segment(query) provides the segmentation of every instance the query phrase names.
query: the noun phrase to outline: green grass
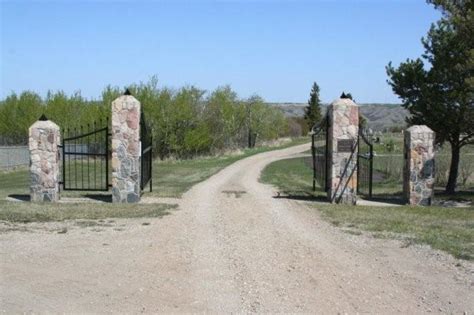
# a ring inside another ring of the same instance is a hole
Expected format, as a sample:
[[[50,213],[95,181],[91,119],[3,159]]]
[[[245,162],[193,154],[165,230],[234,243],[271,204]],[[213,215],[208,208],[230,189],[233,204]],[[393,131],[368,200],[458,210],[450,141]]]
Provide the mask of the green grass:
[[[130,205],[122,204],[118,205],[114,204],[90,204],[85,203],[77,204],[51,203],[8,202],[6,201],[0,201],[0,220],[25,223],[34,222],[58,221],[84,219],[93,220],[111,218],[131,218],[154,217],[161,217],[170,213],[171,210],[177,207],[175,205],[161,204],[148,204]]]
[[[271,184],[279,188],[282,194],[292,197],[303,198],[312,197],[317,198],[325,196],[317,182],[317,189],[314,193],[312,190],[312,172],[308,165],[308,161],[303,158],[293,158],[277,161],[272,163],[267,166],[262,173],[260,179],[261,182]]]
[[[83,158],[85,159],[69,160],[66,159],[65,167],[65,171],[67,175],[66,187],[71,189],[82,188],[81,185],[83,182],[88,183],[89,187],[96,189],[106,187],[105,169],[105,160],[101,159]],[[109,172],[109,177],[111,175]],[[109,182],[110,184],[110,177]]]
[[[394,207],[347,206],[331,205],[317,206],[323,217],[335,225],[345,228],[348,227],[373,232],[379,237],[387,237],[405,240],[410,243],[428,244],[433,248],[445,251],[457,258],[469,260],[474,260],[474,208],[415,207],[408,206]]]
[[[191,160],[163,161],[154,163],[153,168],[153,191],[152,195],[159,197],[179,197],[194,185],[206,179],[216,173],[223,168],[240,159],[243,156],[225,156]]]
[[[469,260],[474,260],[474,207],[466,208],[434,207],[414,207],[410,206],[388,207],[350,206],[323,204],[314,205],[321,213],[322,217],[335,225],[345,229],[349,228],[352,234],[357,234],[361,231],[368,231],[379,237],[387,237],[405,240],[407,246],[412,243],[427,244],[433,248],[445,251],[458,258]],[[289,191],[292,198],[314,196],[311,190],[311,170],[302,157],[293,159],[281,160],[270,164],[264,170],[261,177],[262,182],[274,185],[282,191]]]
[[[212,157],[206,157],[187,160],[174,160],[156,161],[153,165],[153,191],[152,195],[160,197],[179,197],[194,185],[208,178],[227,166],[243,158],[256,154],[277,149],[280,149],[309,142],[309,138],[297,138],[281,146],[267,146],[250,149],[246,149],[237,154]]]
[[[374,143],[373,146],[373,150],[378,154],[402,154],[403,152],[403,138],[400,136],[384,135],[378,138],[380,138],[380,143]]]
[[[446,200],[461,201],[471,201],[474,205],[474,187],[469,190],[457,191],[455,195],[449,195],[444,192],[444,190],[435,190],[435,193],[436,199]]]
[[[16,195],[20,196],[29,195],[29,187],[30,183],[29,170],[25,168],[15,170],[6,172],[0,172],[0,201],[5,199],[8,195]],[[79,197],[85,194],[84,192],[74,191],[61,191],[61,196],[72,197]],[[91,192],[98,195],[101,194],[105,194],[102,192]],[[100,186],[99,181],[96,185]],[[110,194],[110,192],[106,194]]]
[[[29,188],[30,183],[29,170],[25,167],[17,170],[5,172],[0,172],[0,200],[4,201],[3,200],[10,195],[26,195],[30,193]],[[4,208],[0,202],[0,209]]]
[[[169,210],[175,207],[174,205],[157,204],[149,205],[114,205],[105,203],[73,204],[60,204],[17,202],[8,202],[4,200],[8,195],[29,196],[29,172],[27,168],[23,168],[14,171],[0,172],[0,220],[15,222],[33,222],[90,219],[152,217],[160,217],[169,213]],[[308,138],[298,138],[279,146],[269,146],[247,149],[235,154],[212,157],[206,157],[189,160],[179,160],[155,161],[153,167],[153,194],[145,190],[145,196],[166,197],[179,197],[194,185],[206,179],[225,167],[242,158],[262,152],[283,148],[308,142]],[[110,197],[110,192],[96,192],[62,191],[60,195],[68,197],[81,197],[92,193],[98,199]],[[78,174],[78,178],[86,178],[88,173]],[[80,161],[70,162],[80,164]]]
[[[208,178],[222,169],[238,160],[255,154],[273,150],[280,149],[309,142],[309,138],[304,137],[292,139],[291,141],[279,146],[263,146],[250,149],[245,149],[238,153],[212,157],[203,157],[186,160],[164,160],[166,161],[155,160],[153,164],[153,193],[149,194],[147,187],[144,191],[146,196],[165,197],[179,197],[194,185]],[[0,172],[0,200],[4,200],[7,196],[12,194],[21,195],[29,194],[29,173],[27,168],[6,172]],[[65,196],[76,197],[90,193],[74,191],[62,191],[60,195]],[[71,161],[71,175],[70,180],[74,182],[74,165]],[[78,171],[78,179],[80,182],[81,177],[87,178],[87,171],[82,174]],[[89,169],[92,182],[94,180],[93,171]],[[100,194],[110,195],[110,192],[96,192]],[[77,161],[77,166],[81,163]]]

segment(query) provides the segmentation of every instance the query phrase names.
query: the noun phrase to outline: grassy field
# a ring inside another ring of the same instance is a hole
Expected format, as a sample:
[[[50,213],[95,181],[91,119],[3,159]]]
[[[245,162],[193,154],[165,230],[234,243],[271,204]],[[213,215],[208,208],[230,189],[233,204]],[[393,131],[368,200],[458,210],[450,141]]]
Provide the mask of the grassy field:
[[[153,166],[153,192],[149,195],[159,197],[179,197],[194,185],[206,179],[216,173],[223,168],[240,159],[248,154],[240,155],[230,155],[218,157],[213,157],[189,160],[171,160],[155,162]]]
[[[153,196],[162,197],[179,197],[194,185],[208,178],[222,169],[240,159],[256,154],[272,150],[284,148],[305,143],[309,143],[309,139],[305,137],[301,138],[296,138],[282,145],[276,146],[265,146],[242,150],[237,153],[213,157],[206,157],[188,160],[174,160],[156,161],[153,165]]]
[[[469,260],[474,260],[474,208],[415,207],[407,206],[396,207],[346,206],[338,206],[327,205],[318,207],[323,217],[335,225],[347,229],[352,232],[362,230],[372,232],[375,237],[402,239],[407,246],[413,243],[428,244],[433,248],[445,251],[457,258]]]
[[[105,159],[99,158],[97,159],[86,158],[82,159],[72,160],[66,159],[64,171],[66,172],[67,176],[65,187],[72,189],[82,188],[82,183],[86,183],[86,188],[89,187],[95,189],[100,189],[106,187],[106,182],[105,169],[106,171]]]
[[[160,217],[168,214],[170,210],[174,209],[176,205],[161,204],[145,205],[127,205],[97,204],[83,203],[59,204],[19,202],[9,202],[4,199],[10,195],[24,196],[29,194],[29,175],[26,169],[14,171],[0,174],[0,220],[25,223],[32,222],[59,221],[67,220],[84,219],[94,220],[110,218]],[[78,195],[78,193],[66,192],[65,195]]]
[[[162,204],[146,205],[112,205],[108,203],[80,204],[39,204],[20,202],[9,202],[4,200],[8,196],[13,196],[24,198],[29,195],[29,174],[26,168],[13,171],[0,173],[0,220],[15,222],[29,222],[56,221],[80,219],[91,219],[149,217],[160,217],[169,213],[175,206]],[[308,142],[308,138],[298,138],[277,146],[264,146],[220,156],[199,158],[191,160],[177,160],[155,161],[153,167],[153,192],[149,193],[145,189],[145,196],[164,197],[179,197],[194,185],[213,175],[223,168],[238,160],[251,155],[275,149],[283,148]],[[110,200],[110,192],[92,192],[69,191],[62,191],[60,195],[68,197],[76,197],[87,196],[98,199]],[[78,178],[86,178],[88,173],[83,174],[78,173]],[[77,165],[81,163],[76,160]],[[91,173],[90,178],[94,178]]]
[[[35,203],[27,203],[0,201],[0,220],[12,222],[20,222],[24,223],[35,222],[60,221],[81,219],[94,220],[110,218],[131,218],[154,217],[161,217],[170,213],[170,211],[176,208],[176,205],[160,204],[119,205],[111,204],[98,204],[76,203],[69,204]]]
[[[153,191],[150,195],[146,188],[144,192],[148,195],[158,197],[179,197],[190,188],[197,183],[206,179],[225,167],[240,159],[256,154],[272,150],[284,148],[309,142],[308,138],[303,137],[301,138],[296,138],[282,144],[274,146],[262,146],[250,149],[244,149],[240,151],[213,157],[204,157],[187,160],[155,160],[153,164]],[[29,194],[29,173],[27,167],[13,171],[5,172],[0,172],[0,200],[5,199],[9,195],[25,195]],[[77,197],[88,193],[72,191],[61,191],[62,196]],[[84,170],[84,174],[81,174],[79,166],[77,176],[79,184],[82,177],[87,178],[89,173]],[[70,181],[74,183],[74,163],[72,163]],[[92,182],[94,182],[94,174],[91,168],[89,176]],[[100,175],[98,173],[96,181],[99,187],[101,183],[99,180]],[[103,194],[110,195],[110,191],[106,193],[97,192],[98,195]],[[77,161],[77,166],[81,163]]]
[[[0,172],[0,200],[4,200],[8,195],[15,194],[22,195],[29,194],[29,174],[27,168],[23,168],[18,170],[6,172]]]
[[[400,199],[402,194],[404,157],[403,152],[403,135],[399,133],[379,135],[380,142],[372,144],[375,156],[373,161],[374,175],[374,179],[373,194],[375,198],[387,198]],[[457,192],[456,196],[445,196],[442,192],[446,186],[449,173],[449,167],[451,156],[449,143],[445,143],[442,147],[437,149],[435,156],[436,174],[436,190],[440,198],[445,199],[461,199],[474,201],[474,145],[468,145],[462,148],[461,153],[461,160],[459,168]],[[320,141],[319,145],[324,145],[324,141]],[[311,154],[310,149],[304,153]],[[361,146],[365,149],[365,145]]]
[[[316,183],[317,187],[317,191],[312,191],[312,172],[304,158],[297,158],[293,159],[288,159],[275,162],[268,165],[261,174],[260,181],[265,183],[269,183],[279,188],[281,193],[287,196],[299,199],[325,198],[325,194],[321,189],[318,183]]]
[[[409,206],[391,207],[380,207],[348,206],[323,204],[313,206],[321,212],[323,218],[351,233],[358,234],[363,230],[371,232],[374,236],[394,238],[403,240],[407,246],[413,243],[428,244],[433,248],[445,251],[458,258],[470,260],[474,260],[474,207],[466,208],[432,207],[413,207]],[[299,199],[318,200],[325,194],[320,191],[314,194],[311,190],[311,170],[301,157],[273,162],[265,168],[261,177],[262,182],[274,185],[291,198]]]
[[[373,190],[374,196],[381,198],[393,197],[394,198],[400,198],[402,192],[403,174],[403,139],[401,134],[392,134],[380,136],[380,143],[374,143],[373,149],[376,155],[374,158],[374,180],[376,183]],[[436,174],[436,188],[439,198],[446,199],[461,199],[474,200],[474,193],[470,193],[474,190],[474,145],[469,145],[462,148],[461,153],[461,159],[458,177],[458,192],[456,196],[444,196],[442,193],[447,183],[449,166],[451,156],[449,143],[445,143],[442,147],[437,149],[435,156]]]

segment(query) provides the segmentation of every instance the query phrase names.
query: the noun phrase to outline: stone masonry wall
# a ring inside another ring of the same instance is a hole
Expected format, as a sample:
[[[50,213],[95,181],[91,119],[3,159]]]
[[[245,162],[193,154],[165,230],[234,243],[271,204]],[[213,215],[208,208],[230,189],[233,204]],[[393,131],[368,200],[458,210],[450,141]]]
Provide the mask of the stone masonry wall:
[[[359,108],[351,99],[337,99],[328,107],[329,121],[329,140],[328,144],[329,158],[328,182],[329,186],[328,194],[329,202],[355,205],[357,200],[357,147],[359,116]]]
[[[60,128],[54,122],[47,120],[41,120],[34,123],[29,129],[30,172],[31,183],[30,188],[30,193],[31,201],[36,202],[55,202],[59,200],[59,150],[58,146],[60,143]]]
[[[424,125],[416,125],[407,129],[405,133],[404,144],[405,151],[404,182],[404,195],[407,202],[411,205],[431,205],[434,191],[435,172],[434,147],[435,133],[428,127]]]
[[[140,111],[141,109],[140,102],[131,95],[123,95],[116,99],[112,104],[112,201],[115,203],[135,203],[140,201],[140,124]]]

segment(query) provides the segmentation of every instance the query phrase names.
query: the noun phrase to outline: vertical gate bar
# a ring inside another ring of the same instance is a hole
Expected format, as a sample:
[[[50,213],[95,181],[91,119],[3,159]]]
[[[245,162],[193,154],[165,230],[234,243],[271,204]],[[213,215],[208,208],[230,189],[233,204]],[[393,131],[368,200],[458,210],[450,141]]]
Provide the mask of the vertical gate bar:
[[[143,140],[143,136],[144,132],[143,127],[143,111],[140,115],[139,126],[139,132],[140,152],[140,190],[143,190],[143,171],[144,173],[143,164],[143,158],[144,160],[143,151],[144,151],[143,148],[145,145],[144,141]]]
[[[312,186],[314,192],[316,189],[316,164],[315,157],[316,159],[315,152],[315,136],[314,131],[313,129],[312,140],[312,145],[311,149],[312,153],[313,171],[313,179]]]
[[[89,157],[90,157],[89,153],[90,143],[90,135],[88,135],[87,138],[87,154],[88,152],[87,159],[87,166],[88,164],[87,171],[87,175],[88,183],[87,187],[90,188],[92,188],[90,184],[90,161]],[[91,131],[90,124],[87,124],[88,133],[92,132]]]
[[[100,158],[99,175],[99,179],[100,187],[102,190],[104,183],[103,172],[104,156],[102,155],[104,150],[105,149],[104,146],[102,133],[100,134],[99,135],[100,146],[101,152],[102,154],[99,156]],[[101,122],[100,125],[102,126]]]
[[[80,155],[80,161],[81,179],[81,189],[84,189],[84,184],[83,167],[83,155]],[[81,154],[83,151],[83,143],[82,137],[81,138],[80,144],[80,148]],[[81,136],[84,134],[83,131],[83,127],[81,124],[80,129]]]
[[[143,150],[141,150],[141,154],[142,156],[140,162],[140,166],[141,170],[140,175],[140,187],[143,191],[143,179],[144,173],[143,175],[144,171],[143,164],[144,164],[143,162],[144,158],[143,154]]]
[[[102,155],[100,155],[100,175],[99,173],[100,188],[103,188],[103,182],[104,184],[103,175],[103,160],[104,156]],[[101,135],[99,135],[100,145],[101,153],[103,153],[103,149],[105,149],[101,146],[103,145],[103,140]],[[100,117],[99,122],[99,128],[102,128],[102,121]]]
[[[74,158],[73,163],[74,161],[75,177],[75,184],[74,186],[77,190],[77,154],[74,154]],[[77,153],[77,138],[75,138],[74,141],[74,153]],[[75,128],[74,136],[76,137],[77,135],[77,129]]]
[[[96,190],[97,186],[96,171],[97,157],[96,155],[94,158],[94,187]],[[95,131],[94,136],[94,146],[97,147],[97,134]],[[96,123],[94,120],[94,130],[97,131]]]
[[[141,112],[139,125],[140,129],[140,133],[139,137],[140,145],[140,189],[143,190],[143,174],[144,170],[143,165],[143,161],[144,157],[143,152],[144,151],[143,148],[146,144],[143,140],[143,136],[144,132],[143,127],[143,112],[142,114]]]
[[[63,166],[62,164],[63,178],[63,190],[67,189],[66,188],[66,184],[65,165],[65,151],[66,153],[65,146],[65,138],[66,134],[65,129],[63,133],[62,146],[62,158]]]
[[[328,180],[329,159],[328,156],[329,152],[328,148],[329,138],[329,114],[327,113],[325,119],[326,117],[325,132],[325,150],[324,154],[325,158],[325,168],[324,175],[325,191],[326,193],[329,189]]]
[[[357,186],[356,191],[358,195],[360,192],[359,186],[360,184],[360,156],[359,156],[361,151],[360,150],[360,134],[361,130],[359,125],[358,137],[357,142],[358,151],[356,168],[357,172]]]
[[[68,156],[68,173],[69,177],[68,175],[69,181],[71,178],[71,168],[72,170],[71,163],[71,157],[69,153]],[[70,137],[71,133],[69,127],[68,130],[68,137]],[[70,186],[72,185],[68,185]],[[72,187],[68,187],[70,188]]]
[[[108,137],[108,118],[107,121],[107,125],[105,131],[105,169],[106,167],[105,174],[105,180],[106,184],[105,186],[105,190],[108,190],[109,185],[108,176]]]
[[[152,171],[152,159],[153,155],[152,146],[153,141],[152,140],[152,134],[150,134],[150,155],[149,153],[150,161],[149,169],[150,175],[150,181],[149,185],[150,189],[150,192],[152,192],[152,180],[153,176]]]
[[[372,184],[373,178],[373,146],[370,142],[369,146],[370,154],[370,159],[369,168],[370,166],[369,173],[369,198],[372,198],[372,192],[373,182]]]

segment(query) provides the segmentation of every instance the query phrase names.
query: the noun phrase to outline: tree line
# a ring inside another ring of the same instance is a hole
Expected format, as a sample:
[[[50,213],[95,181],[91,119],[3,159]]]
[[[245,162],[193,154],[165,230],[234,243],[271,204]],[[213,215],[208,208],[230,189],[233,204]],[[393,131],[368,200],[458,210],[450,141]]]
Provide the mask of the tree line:
[[[128,86],[129,92],[140,101],[147,123],[152,128],[154,153],[161,158],[171,157],[185,158],[216,153],[223,150],[254,146],[255,140],[261,141],[271,140],[286,136],[291,132],[290,123],[281,110],[266,104],[260,96],[255,95],[243,100],[228,86],[222,86],[209,93],[194,86],[188,86],[177,89],[159,87],[157,77],[152,77],[149,81]],[[19,94],[12,93],[0,102],[0,138],[4,144],[12,144],[27,143],[28,127],[44,114],[66,131],[93,128],[93,122],[98,127],[105,124],[110,115],[112,101],[124,93],[124,89],[108,86],[103,90],[100,100],[87,100],[79,92],[69,95],[62,92],[48,92],[45,98],[34,92],[26,91]]]
[[[455,193],[459,169],[461,148],[470,144],[474,144],[474,0],[426,0],[442,13],[441,19],[431,25],[426,37],[422,38],[424,53],[420,58],[408,59],[397,67],[389,63],[386,69],[389,78],[388,82],[394,93],[398,95],[403,102],[402,106],[410,112],[407,122],[411,125],[415,124],[426,125],[436,132],[436,139],[439,144],[449,142],[451,149],[451,158],[448,181],[446,187],[446,192],[450,194]]]
[[[411,113],[407,118],[408,125],[426,125],[436,132],[436,142],[440,145],[449,142],[451,150],[451,157],[448,180],[444,192],[455,195],[461,156],[461,150],[464,146],[474,144],[474,0],[426,0],[443,14],[441,19],[432,24],[426,36],[421,41],[425,51],[420,58],[408,59],[397,67],[390,62],[386,67],[388,78],[387,82],[402,101],[402,106]],[[319,95],[319,86],[314,82],[305,113],[305,118],[310,128],[321,120],[321,115]],[[366,119],[360,115],[359,119],[362,126],[366,123]],[[349,92],[345,97],[353,99]]]

